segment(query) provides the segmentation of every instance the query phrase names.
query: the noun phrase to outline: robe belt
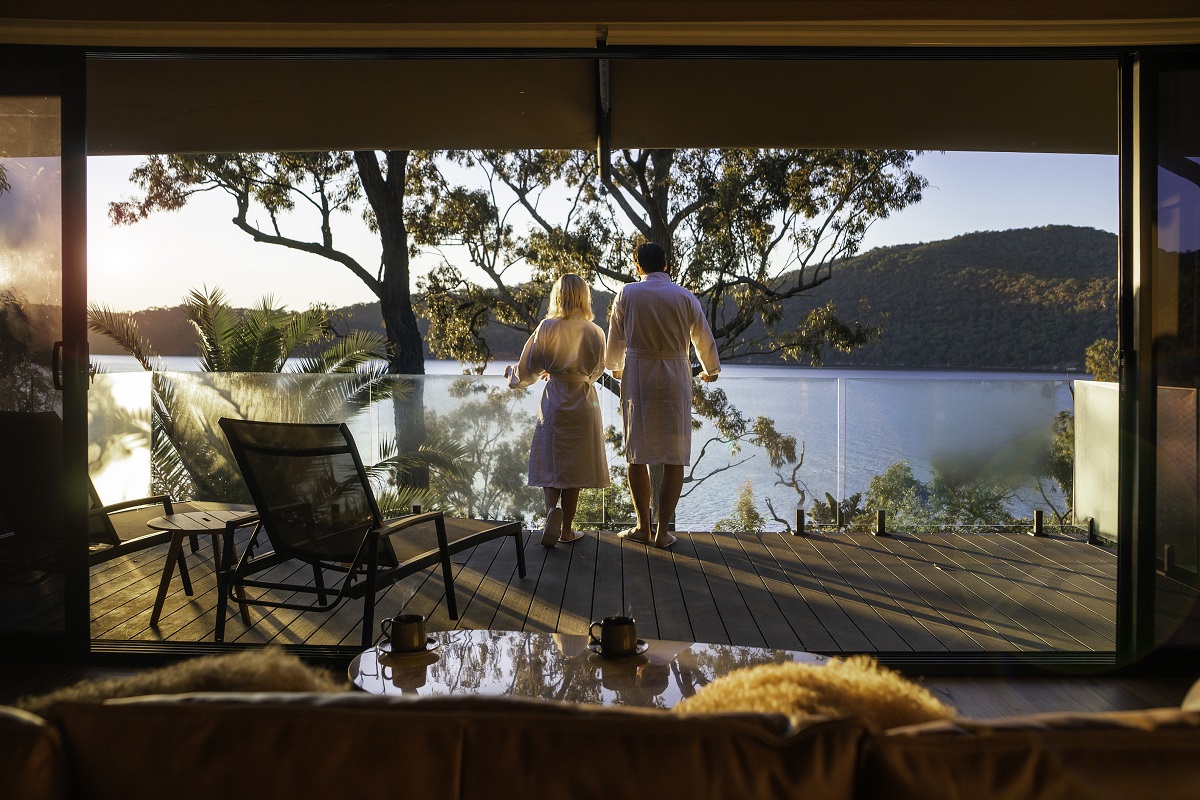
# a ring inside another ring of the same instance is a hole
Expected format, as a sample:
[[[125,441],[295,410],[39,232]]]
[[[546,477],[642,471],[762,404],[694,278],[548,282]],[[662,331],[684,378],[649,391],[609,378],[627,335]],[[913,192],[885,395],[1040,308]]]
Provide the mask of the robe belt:
[[[589,376],[583,375],[559,373],[560,374],[550,373],[548,378],[553,381],[566,382],[571,382],[590,383],[592,382]]]
[[[626,356],[635,356],[641,358],[665,360],[688,360],[688,355],[686,351],[682,352],[676,351],[661,351],[645,349],[638,349],[630,348],[626,350]]]

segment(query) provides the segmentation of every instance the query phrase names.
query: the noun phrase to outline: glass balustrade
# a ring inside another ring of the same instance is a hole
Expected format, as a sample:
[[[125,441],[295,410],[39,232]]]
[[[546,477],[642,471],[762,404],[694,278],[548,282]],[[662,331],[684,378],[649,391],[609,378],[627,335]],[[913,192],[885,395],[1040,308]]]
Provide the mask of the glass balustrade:
[[[1045,525],[1069,524],[1070,440],[1059,433],[1074,412],[1070,380],[1014,375],[828,372],[831,377],[799,377],[781,370],[781,377],[725,375],[708,389],[720,389],[737,414],[722,429],[700,416],[675,525],[681,530],[792,530],[802,509],[806,525],[872,529],[882,508],[890,529],[1028,525],[1035,510],[1043,510]],[[94,483],[106,503],[165,489],[180,499],[245,501],[246,494],[217,423],[222,416],[297,422],[347,422],[366,464],[385,464],[400,452],[424,449],[442,453],[461,468],[455,473],[434,467],[429,472],[429,501],[462,515],[521,519],[536,529],[543,514],[540,491],[525,485],[529,441],[538,414],[541,386],[514,393],[501,376],[391,376],[372,382],[355,376],[328,375],[160,372],[98,374],[91,389],[91,464]],[[584,492],[578,519],[580,527],[623,528],[632,514],[621,476],[624,460],[609,442],[609,462],[619,473],[612,492]],[[374,470],[377,493],[395,504],[411,496],[396,491],[397,470]],[[604,425],[620,431],[620,408],[613,392],[598,389]],[[1057,436],[1060,472],[1053,468]],[[1064,441],[1067,464],[1065,479],[1061,467]]]

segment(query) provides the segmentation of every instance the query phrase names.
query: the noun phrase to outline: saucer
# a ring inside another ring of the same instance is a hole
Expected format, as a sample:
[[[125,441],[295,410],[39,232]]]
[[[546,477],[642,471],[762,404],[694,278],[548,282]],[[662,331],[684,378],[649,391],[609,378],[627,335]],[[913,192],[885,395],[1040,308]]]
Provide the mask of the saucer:
[[[648,648],[648,643],[638,638],[634,653],[628,654],[622,656],[612,655],[608,655],[603,652],[599,642],[589,642],[588,648],[591,652],[606,658],[621,658],[644,653]]]
[[[390,642],[384,641],[380,642],[377,647],[382,653],[397,657],[408,655],[414,655],[426,653],[436,650],[440,647],[441,641],[431,636],[426,638],[426,645],[423,649],[410,651],[399,651],[393,652],[391,648]]]

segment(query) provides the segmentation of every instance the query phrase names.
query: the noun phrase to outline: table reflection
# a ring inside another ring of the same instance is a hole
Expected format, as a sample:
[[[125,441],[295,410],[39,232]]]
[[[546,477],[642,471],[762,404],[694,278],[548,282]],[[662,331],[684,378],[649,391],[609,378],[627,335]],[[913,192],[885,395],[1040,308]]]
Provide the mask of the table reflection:
[[[650,640],[644,654],[611,659],[589,652],[587,635],[578,635],[482,630],[457,630],[430,634],[440,643],[436,649],[414,654],[392,654],[375,647],[357,656],[350,664],[349,675],[355,686],[378,695],[441,695],[462,693],[517,696],[593,704],[669,708],[719,676],[744,666],[791,661],[823,663],[828,659],[810,653],[738,646]]]

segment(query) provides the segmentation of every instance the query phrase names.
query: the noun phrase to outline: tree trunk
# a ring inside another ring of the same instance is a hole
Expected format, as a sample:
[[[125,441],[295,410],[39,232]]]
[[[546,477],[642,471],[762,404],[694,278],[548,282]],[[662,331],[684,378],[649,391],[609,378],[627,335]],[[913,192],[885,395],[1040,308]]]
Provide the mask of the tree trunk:
[[[423,341],[418,330],[411,296],[408,234],[404,219],[404,206],[408,151],[386,151],[387,175],[383,175],[374,151],[355,152],[355,158],[365,193],[376,216],[382,250],[382,275],[379,296],[389,351],[389,373],[413,376],[411,391],[393,400],[393,414],[398,452],[416,451],[426,440],[424,413],[424,360]],[[410,486],[428,487],[428,472],[420,469],[400,478]]]
[[[647,181],[650,188],[649,206],[648,210],[650,229],[650,240],[661,245],[664,249],[669,267],[674,268],[674,257],[672,237],[669,225],[670,193],[670,172],[673,165],[675,151],[670,149],[657,149],[651,151]]]

